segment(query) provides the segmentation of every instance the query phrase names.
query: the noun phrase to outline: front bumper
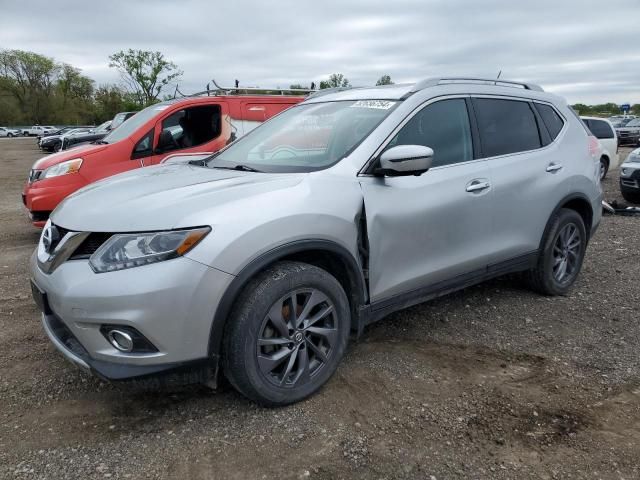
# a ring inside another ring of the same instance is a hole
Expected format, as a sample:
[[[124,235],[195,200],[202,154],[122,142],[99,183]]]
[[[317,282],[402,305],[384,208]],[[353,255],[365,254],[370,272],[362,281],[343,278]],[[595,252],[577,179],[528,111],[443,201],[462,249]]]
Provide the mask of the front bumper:
[[[86,260],[68,260],[50,274],[43,273],[38,266],[35,252],[30,263],[32,281],[45,295],[47,306],[42,315],[43,327],[53,344],[68,359],[78,366],[108,380],[121,380],[151,376],[170,371],[188,370],[210,364],[209,341],[215,309],[233,276],[184,257],[146,266],[102,274],[94,274]],[[157,351],[148,353],[126,353],[118,350],[110,344],[100,330],[104,324],[135,328],[153,344]]]
[[[624,162],[620,167],[620,185],[622,189],[631,190],[640,190],[640,162]]]
[[[22,198],[23,203],[30,213],[30,218],[35,226],[42,227],[48,218],[49,215],[63,199],[83,187],[88,183],[84,178],[77,174],[71,175],[64,175],[50,179],[40,180],[30,183],[27,181],[23,187]]]

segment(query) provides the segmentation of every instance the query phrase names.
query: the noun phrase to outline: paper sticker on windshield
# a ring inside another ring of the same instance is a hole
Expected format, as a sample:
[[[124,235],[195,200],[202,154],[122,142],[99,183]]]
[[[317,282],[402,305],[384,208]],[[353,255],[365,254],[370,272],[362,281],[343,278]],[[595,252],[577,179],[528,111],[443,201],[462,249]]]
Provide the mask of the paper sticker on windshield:
[[[378,109],[387,110],[393,106],[394,102],[390,101],[382,100],[361,100],[354,103],[351,107],[362,108]]]

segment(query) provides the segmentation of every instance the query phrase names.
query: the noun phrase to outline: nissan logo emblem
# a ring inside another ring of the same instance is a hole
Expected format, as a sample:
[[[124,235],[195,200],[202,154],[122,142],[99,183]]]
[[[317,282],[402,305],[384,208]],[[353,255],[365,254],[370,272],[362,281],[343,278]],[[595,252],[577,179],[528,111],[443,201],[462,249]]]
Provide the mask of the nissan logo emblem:
[[[58,230],[55,226],[51,225],[43,231],[42,241],[45,252],[50,254],[53,250],[55,246],[59,242],[60,238]]]

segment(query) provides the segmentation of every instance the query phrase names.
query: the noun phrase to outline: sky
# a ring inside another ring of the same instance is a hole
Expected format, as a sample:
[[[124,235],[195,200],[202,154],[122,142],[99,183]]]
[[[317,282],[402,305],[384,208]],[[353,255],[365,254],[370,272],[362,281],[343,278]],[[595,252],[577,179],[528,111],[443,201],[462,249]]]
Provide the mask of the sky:
[[[238,78],[242,86],[286,87],[294,83],[320,82],[334,72],[343,73],[354,86],[373,85],[380,76],[388,73],[397,84],[435,76],[468,76],[494,78],[502,70],[501,78],[538,83],[546,90],[564,96],[571,103],[640,103],[640,34],[635,27],[640,13],[640,0],[448,0],[292,1],[286,0],[264,1],[142,0],[93,2],[0,0],[0,49],[32,50],[77,67],[99,84],[119,82],[118,72],[108,67],[108,55],[125,48],[160,50],[184,72],[178,86],[183,93],[202,90],[212,78],[225,87]]]

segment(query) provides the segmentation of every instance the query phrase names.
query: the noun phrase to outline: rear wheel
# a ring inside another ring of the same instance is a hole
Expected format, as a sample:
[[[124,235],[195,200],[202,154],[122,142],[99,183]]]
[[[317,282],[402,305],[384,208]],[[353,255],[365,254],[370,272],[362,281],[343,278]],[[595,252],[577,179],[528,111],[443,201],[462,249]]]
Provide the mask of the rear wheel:
[[[347,297],[339,282],[325,270],[308,264],[295,262],[280,262],[260,274],[244,289],[229,319],[225,334],[223,352],[223,367],[225,375],[237,390],[252,400],[267,406],[285,405],[302,400],[317,391],[334,373],[346,347],[350,325],[350,315]]]
[[[587,235],[583,219],[576,211],[568,209],[561,209],[550,221],[536,267],[528,272],[528,279],[532,288],[545,295],[564,295],[571,289],[581,269],[587,245]]]
[[[601,157],[600,162],[600,178],[601,180],[605,179],[606,176],[608,172],[609,166],[609,160],[605,157]]]
[[[10,138],[12,138],[14,136],[13,133],[9,133],[6,135]]]

